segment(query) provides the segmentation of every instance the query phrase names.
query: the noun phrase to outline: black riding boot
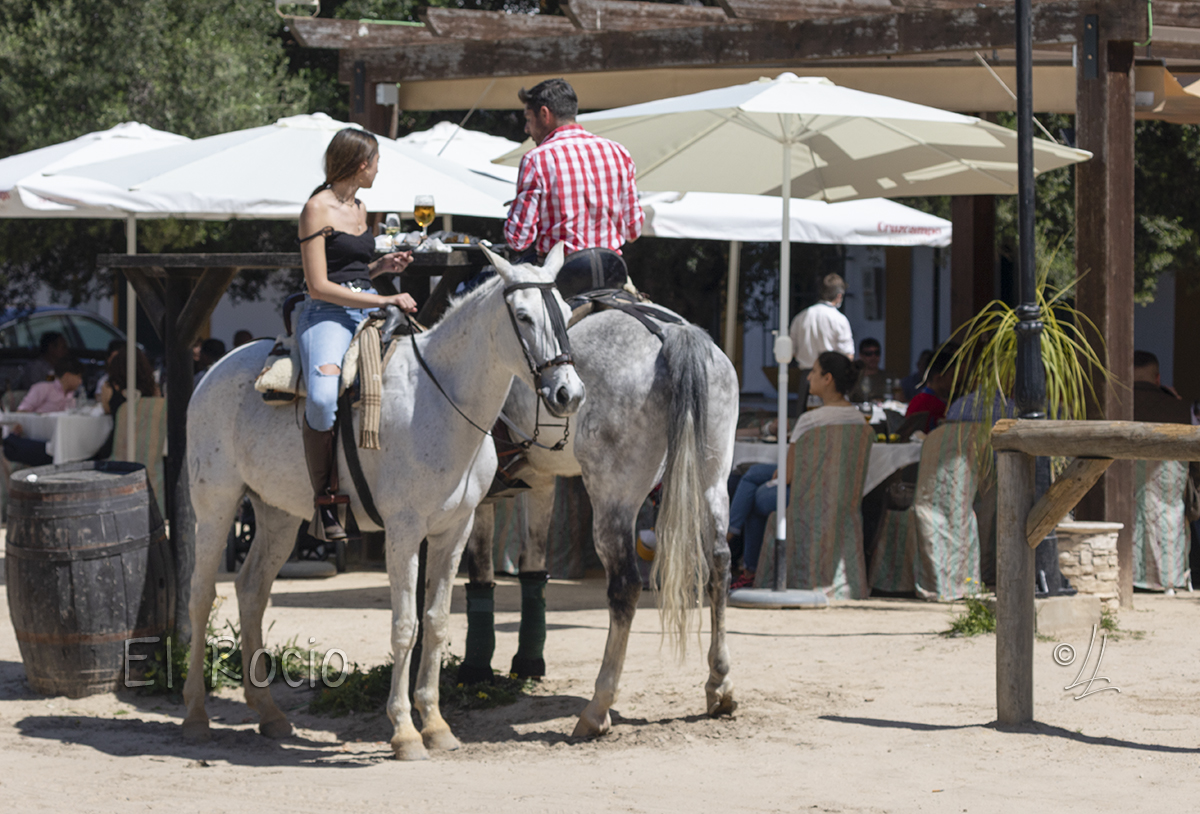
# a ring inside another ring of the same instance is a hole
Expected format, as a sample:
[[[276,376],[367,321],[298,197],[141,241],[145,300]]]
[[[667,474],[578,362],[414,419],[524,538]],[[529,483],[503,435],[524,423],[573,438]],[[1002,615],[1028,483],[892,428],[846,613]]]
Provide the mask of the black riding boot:
[[[318,539],[331,542],[344,539],[348,536],[339,521],[336,505],[349,502],[348,496],[337,494],[334,449],[334,430],[318,431],[311,428],[305,419],[303,426],[303,441],[306,460],[314,494],[315,513],[310,529],[310,534]]]

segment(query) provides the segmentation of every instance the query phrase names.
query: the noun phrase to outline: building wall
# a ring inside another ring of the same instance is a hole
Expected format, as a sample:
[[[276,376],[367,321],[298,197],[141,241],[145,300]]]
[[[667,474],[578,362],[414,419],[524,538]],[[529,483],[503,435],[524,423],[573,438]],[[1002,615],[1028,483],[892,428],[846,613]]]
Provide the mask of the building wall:
[[[1154,301],[1145,305],[1134,305],[1134,349],[1151,351],[1158,357],[1162,384],[1174,387],[1175,378],[1176,281],[1174,271],[1160,275]]]

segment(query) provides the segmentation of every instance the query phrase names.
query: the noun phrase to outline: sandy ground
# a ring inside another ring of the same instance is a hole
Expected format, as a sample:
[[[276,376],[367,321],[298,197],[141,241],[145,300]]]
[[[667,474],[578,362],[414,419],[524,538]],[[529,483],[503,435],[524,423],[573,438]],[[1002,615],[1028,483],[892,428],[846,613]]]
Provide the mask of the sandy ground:
[[[1193,811],[1200,755],[1198,667],[1194,630],[1200,594],[1137,595],[1137,609],[1120,614],[1121,628],[1145,633],[1109,642],[1100,673],[1121,689],[1074,700],[1083,688],[1066,691],[1080,665],[1057,666],[1052,641],[1036,643],[1036,726],[1022,732],[995,729],[994,638],[944,639],[954,608],[901,600],[848,601],[820,611],[730,610],[728,626],[740,707],[734,717],[712,721],[703,715],[703,648],[693,646],[682,664],[660,645],[657,615],[648,596],[636,618],[612,734],[594,741],[570,738],[576,715],[590,696],[608,626],[602,582],[552,582],[549,593],[548,677],[531,697],[504,708],[460,714],[449,720],[464,748],[418,764],[390,760],[390,726],[383,714],[331,718],[307,714],[308,690],[275,690],[297,727],[296,736],[277,743],[257,734],[255,715],[229,689],[209,700],[215,738],[204,746],[187,745],[179,736],[180,703],[123,692],[76,700],[36,696],[28,687],[11,624],[0,620],[0,797],[17,811],[309,811],[674,812],[708,811],[975,812]],[[280,581],[267,614],[270,643],[315,637],[318,647],[339,647],[361,664],[378,664],[386,657],[389,614],[385,574],[360,571],[321,581]],[[507,664],[516,647],[519,589],[514,579],[499,584],[497,668]],[[451,650],[461,655],[465,631],[461,585],[456,591]],[[233,583],[223,574],[221,615],[237,617]],[[1088,638],[1073,641],[1081,661]]]

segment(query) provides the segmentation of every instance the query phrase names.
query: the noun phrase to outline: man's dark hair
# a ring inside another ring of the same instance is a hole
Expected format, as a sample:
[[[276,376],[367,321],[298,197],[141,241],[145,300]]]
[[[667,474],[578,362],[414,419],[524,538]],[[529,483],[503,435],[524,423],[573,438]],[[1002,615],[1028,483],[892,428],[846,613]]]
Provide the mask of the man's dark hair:
[[[1139,350],[1135,350],[1133,356],[1133,367],[1136,369],[1141,368],[1145,368],[1153,366],[1156,370],[1159,368],[1159,361],[1156,355],[1151,352]]]
[[[928,370],[928,374],[940,374],[945,372],[951,365],[952,360],[959,348],[958,343],[947,343],[938,349],[931,359]]]
[[[820,296],[823,301],[832,302],[840,295],[845,293],[846,287],[844,279],[839,275],[835,273],[827,274],[822,280],[821,285]]]
[[[225,355],[226,351],[226,346],[222,340],[215,338],[209,338],[202,341],[200,353],[202,358],[206,358],[215,362]]]
[[[522,88],[517,95],[525,106],[535,112],[545,106],[559,121],[574,120],[578,113],[578,99],[572,86],[562,78],[552,78],[541,82],[529,89]]]
[[[881,351],[882,349],[880,341],[874,338],[869,337],[863,339],[859,344],[859,352],[860,354],[864,352],[869,348],[877,349]]]
[[[54,373],[56,378],[61,378],[65,373],[70,373],[82,376],[84,372],[82,363],[75,357],[68,356],[56,361],[54,368]]]
[[[44,356],[57,341],[64,338],[62,333],[55,331],[48,331],[41,334],[39,342],[39,353]]]

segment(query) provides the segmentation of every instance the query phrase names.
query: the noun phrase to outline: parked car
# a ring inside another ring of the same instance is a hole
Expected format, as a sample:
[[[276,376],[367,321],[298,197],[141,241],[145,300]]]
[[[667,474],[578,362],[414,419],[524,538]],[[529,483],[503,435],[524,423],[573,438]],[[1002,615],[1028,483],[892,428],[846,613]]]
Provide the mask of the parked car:
[[[18,378],[22,366],[38,356],[40,338],[44,333],[54,331],[66,337],[73,355],[80,359],[85,369],[84,382],[90,394],[104,369],[110,342],[115,339],[124,340],[126,335],[110,322],[91,312],[79,309],[56,307],[40,307],[30,310],[9,309],[0,313],[0,393],[6,392]]]

